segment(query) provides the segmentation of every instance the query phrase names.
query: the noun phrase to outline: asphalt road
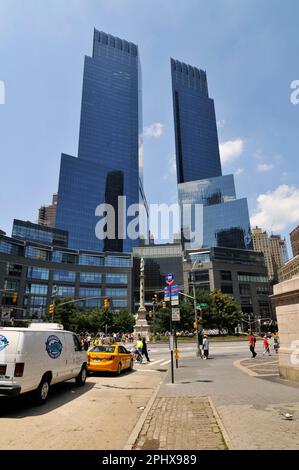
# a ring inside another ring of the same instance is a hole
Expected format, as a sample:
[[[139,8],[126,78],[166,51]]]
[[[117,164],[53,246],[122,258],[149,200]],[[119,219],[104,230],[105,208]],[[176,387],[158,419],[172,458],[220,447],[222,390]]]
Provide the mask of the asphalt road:
[[[33,407],[30,396],[21,396],[16,399],[0,399],[0,449],[57,449],[121,449],[126,443],[128,438],[154,391],[164,378],[170,364],[170,355],[168,344],[149,344],[148,349],[151,362],[136,365],[133,372],[123,373],[119,378],[112,375],[99,374],[90,376],[84,387],[77,388],[72,380],[53,387],[47,403],[41,407]],[[248,356],[248,346],[246,342],[228,343],[211,343],[210,348],[211,357],[219,357],[226,358],[231,365],[236,359]],[[196,343],[178,343],[182,362],[189,357],[195,356]]]

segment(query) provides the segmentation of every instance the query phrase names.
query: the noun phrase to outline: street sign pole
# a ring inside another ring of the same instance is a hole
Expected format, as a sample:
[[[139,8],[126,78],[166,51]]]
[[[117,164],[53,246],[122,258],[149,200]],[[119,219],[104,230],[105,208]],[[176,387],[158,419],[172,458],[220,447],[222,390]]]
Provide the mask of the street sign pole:
[[[174,383],[174,360],[173,355],[174,343],[172,318],[172,314],[171,312],[170,319],[170,328],[171,338],[172,338],[170,346],[171,362],[171,379],[173,385]],[[165,281],[166,283],[169,287],[170,296],[169,300],[170,310],[171,310],[172,287],[171,287],[174,282],[174,277],[172,273],[169,273],[166,277]]]
[[[171,353],[171,370],[172,384],[174,384],[174,367],[173,348],[172,346]],[[170,316],[170,328],[171,334],[173,337],[173,328],[172,317],[172,313]],[[171,299],[172,291],[171,284],[170,286],[170,309],[171,307]]]

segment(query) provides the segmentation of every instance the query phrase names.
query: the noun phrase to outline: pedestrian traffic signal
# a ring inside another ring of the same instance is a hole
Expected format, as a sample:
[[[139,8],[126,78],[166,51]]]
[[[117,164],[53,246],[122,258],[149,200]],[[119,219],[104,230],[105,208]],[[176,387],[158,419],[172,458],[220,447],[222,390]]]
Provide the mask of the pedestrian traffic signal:
[[[18,296],[17,292],[13,292],[12,297],[12,302],[15,304],[17,302],[17,298]]]
[[[109,309],[109,299],[108,298],[104,298],[104,309]]]
[[[49,312],[51,316],[53,316],[55,311],[55,304],[51,303],[53,304],[50,304],[49,308]]]

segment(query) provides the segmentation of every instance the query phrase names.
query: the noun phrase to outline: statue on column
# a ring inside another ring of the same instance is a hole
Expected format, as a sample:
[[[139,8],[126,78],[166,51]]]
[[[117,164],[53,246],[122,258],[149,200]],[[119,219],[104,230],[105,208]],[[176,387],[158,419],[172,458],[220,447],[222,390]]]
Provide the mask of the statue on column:
[[[145,269],[144,260],[145,259],[141,258],[140,263],[140,303],[139,308],[137,314],[136,323],[134,327],[134,332],[135,336],[145,337],[147,341],[149,340],[150,326],[146,320],[146,316],[147,312],[145,306]]]

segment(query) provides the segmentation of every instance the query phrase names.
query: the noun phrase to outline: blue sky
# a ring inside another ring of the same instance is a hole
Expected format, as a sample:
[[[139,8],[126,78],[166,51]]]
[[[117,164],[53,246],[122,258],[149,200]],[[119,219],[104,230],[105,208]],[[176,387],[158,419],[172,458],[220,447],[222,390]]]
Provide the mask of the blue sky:
[[[25,0],[0,0],[0,79],[5,85],[5,104],[0,106],[0,153],[1,163],[0,204],[0,227],[10,234],[13,217],[35,221],[39,205],[50,202],[51,194],[57,190],[61,151],[77,156],[83,65],[84,55],[91,55],[93,27],[139,44],[143,81],[143,124],[147,131],[144,139],[145,189],[149,202],[175,202],[177,197],[174,161],[174,138],[169,57],[173,57],[207,70],[210,96],[214,99],[223,161],[223,173],[236,173],[236,189],[239,197],[247,196],[252,221],[269,230],[288,236],[289,230],[299,223],[299,173],[297,169],[298,151],[299,106],[291,103],[291,82],[299,78],[298,55],[298,23],[299,5],[296,0],[164,0]],[[161,124],[153,128],[159,132],[151,132],[155,123]]]

